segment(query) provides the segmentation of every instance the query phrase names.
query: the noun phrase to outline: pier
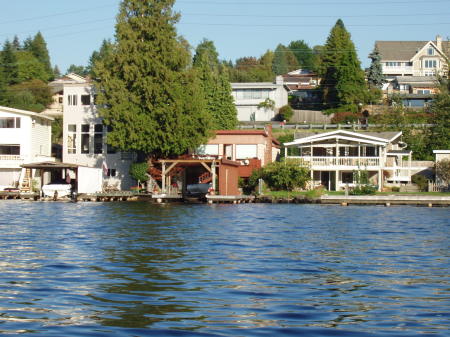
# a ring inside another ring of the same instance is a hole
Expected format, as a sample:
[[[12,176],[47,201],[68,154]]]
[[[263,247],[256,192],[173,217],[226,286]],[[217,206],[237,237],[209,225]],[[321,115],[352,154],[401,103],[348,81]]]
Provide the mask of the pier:
[[[343,206],[354,205],[383,205],[387,207],[395,205],[407,205],[426,206],[430,207],[437,206],[450,206],[450,196],[420,195],[372,195],[350,196],[333,196],[325,195],[320,198],[320,204],[339,204]]]

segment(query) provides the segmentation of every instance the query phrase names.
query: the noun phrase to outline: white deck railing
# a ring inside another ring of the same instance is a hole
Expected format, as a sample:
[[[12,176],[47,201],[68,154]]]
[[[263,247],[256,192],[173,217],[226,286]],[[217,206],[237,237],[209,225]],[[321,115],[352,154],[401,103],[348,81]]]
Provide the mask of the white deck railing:
[[[288,158],[298,159],[303,162],[303,164],[310,166],[316,166],[327,167],[331,166],[348,167],[362,168],[367,167],[376,167],[380,165],[380,159],[377,157],[305,157],[289,156]]]
[[[0,155],[0,160],[9,161],[19,161],[24,159],[19,155]]]

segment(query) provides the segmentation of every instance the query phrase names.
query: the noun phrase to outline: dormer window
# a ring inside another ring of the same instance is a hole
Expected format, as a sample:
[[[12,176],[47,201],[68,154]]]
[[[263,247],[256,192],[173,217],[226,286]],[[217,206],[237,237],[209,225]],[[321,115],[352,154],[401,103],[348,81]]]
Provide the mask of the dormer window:
[[[434,55],[434,48],[430,47],[427,49],[427,55],[430,56]]]

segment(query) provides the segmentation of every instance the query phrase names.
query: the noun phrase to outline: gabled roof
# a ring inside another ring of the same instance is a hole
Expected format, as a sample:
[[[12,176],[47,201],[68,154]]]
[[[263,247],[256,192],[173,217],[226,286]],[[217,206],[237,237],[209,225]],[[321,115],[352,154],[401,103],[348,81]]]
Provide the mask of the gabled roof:
[[[339,139],[358,142],[363,142],[380,145],[385,145],[392,141],[401,136],[402,132],[355,132],[343,130],[334,130],[336,131],[318,133],[320,132],[309,133],[305,132],[295,134],[296,139],[292,142],[284,143],[285,146],[292,146],[334,139],[338,140]]]
[[[435,44],[431,41],[376,41],[375,45],[378,49],[379,53],[381,54],[382,60],[390,60],[394,61],[398,60],[409,61],[421,50],[430,42],[432,42],[434,47],[436,48]],[[450,46],[450,41],[442,41],[442,47],[444,51],[449,50]]]
[[[51,121],[55,120],[54,119],[54,118],[38,113],[33,112],[29,111],[11,108],[3,106],[0,106],[0,111],[18,114],[34,117],[37,117]]]

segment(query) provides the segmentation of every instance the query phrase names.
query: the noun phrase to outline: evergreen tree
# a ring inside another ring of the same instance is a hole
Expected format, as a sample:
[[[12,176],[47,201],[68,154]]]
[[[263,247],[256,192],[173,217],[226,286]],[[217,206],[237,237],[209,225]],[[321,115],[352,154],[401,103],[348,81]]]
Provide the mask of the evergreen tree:
[[[43,65],[47,75],[47,80],[52,80],[54,77],[53,70],[51,66],[49,54],[46,43],[41,33],[39,31],[31,41],[27,39],[24,43],[24,49],[29,51],[37,58],[39,62]]]
[[[282,75],[287,73],[293,70],[298,69],[299,65],[295,56],[290,49],[281,44],[279,44],[275,50],[272,68],[275,75]]]
[[[109,40],[104,39],[99,50],[100,51],[94,51],[90,57],[88,66],[86,68],[86,72],[93,78],[97,77],[97,75],[94,70],[96,62],[98,62],[108,57],[113,52],[114,48],[114,44]]]
[[[368,75],[367,74],[369,86],[375,88],[381,88],[383,84],[386,80],[382,70],[381,60],[381,56],[379,52],[377,47],[375,45],[375,47],[371,54],[369,54],[369,58],[371,59],[371,64],[369,68]]]
[[[1,76],[5,85],[10,85],[15,84],[19,82],[18,77],[18,66],[16,53],[14,50],[13,44],[7,40],[6,40],[3,46],[3,50],[2,51],[0,60],[1,72]]]
[[[175,0],[123,0],[120,5],[120,11],[117,17],[116,32],[117,45],[112,54],[104,59],[95,63],[95,72],[99,77],[95,79],[98,95],[99,111],[106,124],[113,129],[108,135],[108,143],[117,148],[157,157],[179,155],[206,142],[210,132],[210,117],[206,111],[201,87],[195,70],[188,68],[191,56],[185,45],[177,37],[175,26],[179,16],[173,13],[172,8]]]
[[[193,64],[199,74],[206,104],[206,108],[212,119],[214,129],[231,129],[237,127],[237,111],[232,96],[232,90],[225,67],[220,65],[217,52],[213,42],[205,39],[197,47],[193,60]]]
[[[331,31],[327,39],[322,56],[320,68],[320,74],[322,78],[321,87],[323,94],[324,102],[330,107],[341,107],[357,109],[358,104],[365,102],[367,95],[367,90],[364,73],[360,65],[354,45],[348,32],[345,28],[343,21],[339,19]]]
[[[58,78],[61,77],[61,72],[58,66],[56,64],[53,69],[54,78]]]
[[[18,36],[16,36],[18,35],[14,36],[13,43],[12,41],[13,49],[16,51],[20,50],[21,48],[20,42]]]
[[[427,147],[431,150],[446,149],[450,149],[450,79],[440,79],[439,93],[435,97],[430,107],[431,116],[431,120],[434,125],[431,129],[430,145]]]
[[[66,74],[74,73],[81,76],[85,76],[89,73],[87,68],[81,65],[77,65],[71,64],[68,68],[66,72]]]
[[[305,69],[312,70],[314,65],[313,60],[314,62],[314,58],[313,51],[306,42],[302,40],[297,40],[299,41],[292,41],[289,45],[288,47],[296,57],[298,64],[300,68]]]

